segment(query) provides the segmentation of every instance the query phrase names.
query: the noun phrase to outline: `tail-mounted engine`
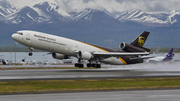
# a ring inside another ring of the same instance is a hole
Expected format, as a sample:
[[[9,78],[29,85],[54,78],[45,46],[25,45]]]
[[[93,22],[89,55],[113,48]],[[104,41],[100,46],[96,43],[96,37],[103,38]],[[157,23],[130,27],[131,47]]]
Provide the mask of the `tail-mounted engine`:
[[[123,43],[120,44],[119,48],[123,50],[123,51],[130,52],[150,52],[150,50],[146,48],[142,47],[137,47],[123,42]]]
[[[79,51],[77,55],[77,57],[80,59],[84,59],[89,60],[94,56],[90,53],[85,51]]]

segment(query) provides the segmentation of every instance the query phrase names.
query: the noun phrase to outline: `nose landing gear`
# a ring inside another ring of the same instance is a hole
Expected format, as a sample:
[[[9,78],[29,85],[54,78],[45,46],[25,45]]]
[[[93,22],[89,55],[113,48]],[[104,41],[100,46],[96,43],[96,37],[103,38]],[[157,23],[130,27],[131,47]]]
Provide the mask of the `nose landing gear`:
[[[29,56],[32,56],[34,54],[31,52],[30,51]]]
[[[32,51],[34,48],[33,47],[29,47],[30,52],[29,55],[30,56],[34,55],[33,54]]]

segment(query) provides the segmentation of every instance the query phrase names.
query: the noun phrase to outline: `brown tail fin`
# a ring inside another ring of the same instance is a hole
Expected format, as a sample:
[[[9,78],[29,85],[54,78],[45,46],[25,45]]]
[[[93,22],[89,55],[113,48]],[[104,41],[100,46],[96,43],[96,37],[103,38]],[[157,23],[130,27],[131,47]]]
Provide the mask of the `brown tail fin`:
[[[138,47],[143,47],[144,44],[150,32],[144,31],[143,33],[138,36],[135,40],[130,43],[130,45],[132,45]]]

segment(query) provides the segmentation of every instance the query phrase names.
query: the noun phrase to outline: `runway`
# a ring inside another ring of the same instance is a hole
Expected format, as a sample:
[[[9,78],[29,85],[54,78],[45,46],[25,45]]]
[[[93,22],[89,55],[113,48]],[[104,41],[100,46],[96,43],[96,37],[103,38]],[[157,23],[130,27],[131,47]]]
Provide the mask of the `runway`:
[[[116,66],[108,65],[102,66],[105,68],[97,69],[33,69],[27,70],[29,69],[21,70],[0,70],[0,81],[12,81],[33,80],[71,80],[92,79],[110,79],[131,78],[138,78],[171,77],[180,77],[180,72],[179,63],[169,63],[167,64],[140,64],[121,66]],[[26,100],[33,101],[31,100],[48,101],[60,101],[58,100],[67,101],[85,101],[83,100],[90,101],[122,101],[126,100],[131,101],[168,101],[172,100],[175,101],[179,101],[180,97],[179,95],[180,91],[179,89],[172,89],[170,90],[136,90],[114,91],[91,91],[71,92],[73,91],[67,92],[53,92],[50,94],[33,94],[27,93],[29,94],[11,95],[0,95],[0,101],[22,101]]]
[[[60,101],[58,100],[65,101],[179,101],[180,97],[179,95],[180,91],[179,89],[177,90],[142,90],[124,91],[106,91],[100,92],[102,91],[90,92],[81,92],[67,93],[63,93],[45,94],[33,94],[15,95],[0,95],[0,101]]]
[[[154,67],[160,65],[158,64],[134,64],[136,65],[117,66],[112,66],[106,65],[106,68],[96,69],[34,69],[26,70],[0,70],[0,81],[7,81],[26,80],[68,80],[87,79],[111,79],[130,78],[142,78],[161,77],[180,77],[180,68],[175,66],[179,66],[179,64],[173,65],[175,64],[168,64],[171,66],[169,66],[166,64],[160,67]]]

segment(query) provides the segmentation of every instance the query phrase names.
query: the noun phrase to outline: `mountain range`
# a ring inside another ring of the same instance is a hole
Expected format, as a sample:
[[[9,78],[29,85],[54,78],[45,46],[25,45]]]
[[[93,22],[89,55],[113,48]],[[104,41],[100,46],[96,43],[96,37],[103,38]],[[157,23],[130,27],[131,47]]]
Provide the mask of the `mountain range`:
[[[54,3],[46,2],[42,2],[31,7],[29,6],[25,6],[22,8],[15,7],[14,5],[5,0],[1,0],[0,3],[0,28],[1,34],[0,32],[1,38],[0,43],[1,47],[12,46],[14,41],[11,37],[12,34],[19,30],[34,30],[65,37],[89,43],[101,45],[114,48],[118,48],[118,47],[121,42],[125,42],[130,43],[137,36],[144,31],[149,31],[151,33],[145,45],[147,47],[179,47],[180,37],[179,29],[180,25],[180,11],[155,12],[144,12],[140,10],[134,9],[129,10],[120,12],[114,11],[115,12],[110,12],[104,8],[100,7],[96,9],[87,8],[81,11],[74,10],[70,12],[66,12],[60,8],[58,4]]]

